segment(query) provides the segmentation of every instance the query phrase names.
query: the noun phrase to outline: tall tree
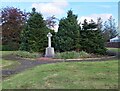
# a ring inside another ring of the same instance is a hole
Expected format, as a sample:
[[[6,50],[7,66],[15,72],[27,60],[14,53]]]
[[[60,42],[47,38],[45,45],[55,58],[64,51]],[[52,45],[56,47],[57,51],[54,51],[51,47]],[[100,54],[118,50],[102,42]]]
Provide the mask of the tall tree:
[[[92,20],[94,19],[91,19],[90,23],[88,25],[89,29],[92,29],[90,30],[95,29],[96,29],[98,25]]]
[[[97,30],[85,30],[87,31],[81,30],[80,33],[80,41],[81,49],[85,51],[90,53],[105,54],[106,52],[105,44],[104,41],[103,37],[101,33],[101,31]]]
[[[103,34],[106,41],[108,41],[112,38],[116,37],[118,35],[117,28],[115,21],[116,20],[112,18],[114,17],[110,16],[111,17],[107,20],[109,21],[105,21],[104,26]]]
[[[88,24],[87,19],[85,19],[82,25],[83,25],[82,28],[84,30],[91,30],[97,28],[98,25],[91,19],[91,20]]]
[[[16,43],[17,44],[13,46],[15,46],[20,43],[20,33],[23,28],[24,25],[26,20],[26,13],[17,8],[11,7],[5,7],[7,8],[3,8],[1,13],[2,15],[2,44],[8,45],[12,43]]]
[[[103,31],[103,22],[100,16],[97,20],[97,26],[98,24],[97,29],[98,30]]]
[[[102,24],[101,18],[99,18],[97,23],[96,23],[92,20],[88,23],[86,19],[85,18],[83,25],[82,23],[83,27],[83,28],[80,32],[80,40],[81,50],[83,50],[90,53],[105,54],[106,53],[106,49],[104,43],[105,45],[104,41],[105,42],[103,38],[102,33],[101,32],[103,31],[99,31],[102,29],[101,23]]]
[[[48,28],[47,28],[44,20],[43,19],[42,15],[34,10],[36,9],[34,8],[33,8],[29,18],[25,27],[26,28],[22,31],[21,38],[22,39],[21,48],[19,49],[33,52],[43,52],[47,46],[47,37],[46,37],[48,32]]]
[[[66,18],[62,18],[59,23],[59,26],[58,31],[55,38],[56,42],[55,40],[55,45],[54,45],[56,50],[59,51],[63,51],[61,52],[65,51],[78,50],[79,50],[80,47],[79,42],[79,33],[80,27],[77,20],[77,16],[74,14],[73,14],[72,10],[69,10],[67,13],[67,17]]]
[[[89,29],[87,19],[85,19],[82,25],[82,30],[85,30]]]

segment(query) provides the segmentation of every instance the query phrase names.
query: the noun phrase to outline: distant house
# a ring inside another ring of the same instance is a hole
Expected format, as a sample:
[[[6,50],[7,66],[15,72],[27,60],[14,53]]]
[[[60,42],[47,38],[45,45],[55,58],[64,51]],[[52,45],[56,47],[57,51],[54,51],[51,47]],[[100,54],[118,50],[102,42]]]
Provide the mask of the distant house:
[[[116,36],[115,38],[110,39],[110,42],[120,42],[120,36]]]

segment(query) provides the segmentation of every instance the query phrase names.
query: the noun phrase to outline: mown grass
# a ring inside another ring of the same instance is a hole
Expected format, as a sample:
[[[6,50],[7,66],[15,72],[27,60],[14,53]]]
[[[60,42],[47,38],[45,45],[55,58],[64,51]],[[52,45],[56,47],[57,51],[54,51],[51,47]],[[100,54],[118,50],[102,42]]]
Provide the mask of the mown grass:
[[[0,68],[2,68],[2,69],[9,69],[9,68],[15,67],[16,65],[19,65],[20,63],[16,61],[12,61],[12,60],[4,60],[4,59],[2,59],[2,62],[0,62]],[[0,61],[1,61],[1,60]]]
[[[37,53],[32,53],[25,51],[16,51],[12,54],[23,58],[37,58],[39,56],[40,58],[41,54]]]
[[[111,60],[111,61],[93,62],[74,62],[66,63],[66,62],[54,64],[49,64],[38,66],[29,70],[23,72],[19,74],[17,74],[3,81],[2,86],[3,89],[117,89],[118,87],[118,60]]]
[[[2,51],[2,56],[6,56],[11,54],[12,55],[13,55],[24,58],[35,58],[39,56],[41,56],[41,54],[37,53],[32,53],[25,51]]]
[[[0,68],[5,69],[13,68],[19,65],[20,63],[14,60],[15,61],[11,60],[8,60],[4,59],[4,57],[7,58],[10,56],[8,55],[12,55],[24,58],[33,58],[33,59],[38,57],[39,56],[41,55],[37,53],[32,53],[24,51],[0,51],[1,54],[0,55],[1,56],[0,63]]]
[[[109,50],[115,52],[120,52],[120,48],[106,48]]]
[[[1,56],[6,56],[14,53],[16,51],[0,51],[1,52]]]

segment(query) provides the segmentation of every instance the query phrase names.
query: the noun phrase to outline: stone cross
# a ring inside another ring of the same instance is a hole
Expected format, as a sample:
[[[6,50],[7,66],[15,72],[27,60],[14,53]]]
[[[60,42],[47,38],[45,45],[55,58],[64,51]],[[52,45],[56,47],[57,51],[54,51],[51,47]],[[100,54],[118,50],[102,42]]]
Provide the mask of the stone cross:
[[[48,40],[48,47],[51,47],[51,40],[52,34],[50,32],[47,34]]]
[[[54,57],[54,49],[55,48],[51,47],[51,40],[52,34],[50,32],[47,34],[48,40],[48,47],[46,49],[45,53],[45,57]]]

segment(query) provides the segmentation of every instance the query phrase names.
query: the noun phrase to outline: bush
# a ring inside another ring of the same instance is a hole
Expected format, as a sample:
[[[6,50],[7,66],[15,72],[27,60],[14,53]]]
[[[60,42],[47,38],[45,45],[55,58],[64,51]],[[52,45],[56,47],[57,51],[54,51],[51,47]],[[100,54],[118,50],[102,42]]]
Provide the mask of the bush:
[[[14,46],[8,45],[1,45],[0,48],[1,51],[13,51],[17,50]]]
[[[32,53],[25,51],[15,51],[13,54],[20,57],[27,58],[35,58],[39,56],[43,56],[41,54],[37,53]]]
[[[15,51],[19,49],[19,44],[14,42],[10,42],[9,44],[5,45],[0,45],[0,50],[3,51]]]
[[[79,52],[71,51],[73,52],[68,52],[56,53],[55,58],[66,59],[80,58],[83,58],[90,57],[90,54],[89,54],[84,51]]]
[[[91,56],[91,55],[84,51],[82,51],[79,53],[81,59],[82,58],[86,58]]]
[[[101,54],[103,54],[101,55],[106,54],[106,50],[104,41],[103,36],[102,36],[100,31],[98,30],[86,30],[82,31],[81,29],[80,34],[80,41],[81,49],[89,53]]]

